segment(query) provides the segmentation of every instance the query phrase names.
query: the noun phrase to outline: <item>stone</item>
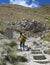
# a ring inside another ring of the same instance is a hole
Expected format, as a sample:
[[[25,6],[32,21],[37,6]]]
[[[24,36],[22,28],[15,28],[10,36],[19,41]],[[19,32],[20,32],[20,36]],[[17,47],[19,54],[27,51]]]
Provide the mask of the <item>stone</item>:
[[[13,29],[11,28],[7,28],[5,32],[5,35],[10,39],[14,38],[13,37]]]
[[[33,20],[25,19],[24,17],[23,19],[19,20],[16,25],[17,26],[17,28],[19,31],[26,32],[29,31],[31,34],[30,34],[32,36],[34,33],[39,33],[39,35],[42,35],[42,31],[44,31],[46,28],[45,24],[39,21],[37,21],[33,19]],[[31,31],[31,32],[30,31]],[[39,32],[40,32],[40,33]]]

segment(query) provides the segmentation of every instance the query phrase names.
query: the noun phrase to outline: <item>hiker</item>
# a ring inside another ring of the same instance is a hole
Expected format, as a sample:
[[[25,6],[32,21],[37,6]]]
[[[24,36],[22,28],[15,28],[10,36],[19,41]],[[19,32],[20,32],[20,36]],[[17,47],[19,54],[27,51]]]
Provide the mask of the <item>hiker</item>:
[[[22,32],[20,32],[19,41],[20,39],[20,48],[22,51],[22,47],[24,51],[25,49],[25,45],[26,37],[23,33],[22,35]]]

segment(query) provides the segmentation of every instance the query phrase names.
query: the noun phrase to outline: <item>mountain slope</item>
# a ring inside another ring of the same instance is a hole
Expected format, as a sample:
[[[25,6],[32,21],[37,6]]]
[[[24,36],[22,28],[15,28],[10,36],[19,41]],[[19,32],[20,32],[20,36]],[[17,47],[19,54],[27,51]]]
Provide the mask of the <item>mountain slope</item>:
[[[42,21],[49,25],[50,21],[50,5],[43,5],[42,7],[32,8],[25,7],[18,5],[6,4],[2,4],[4,5],[0,5],[0,21],[16,21],[22,18],[28,18],[26,19],[30,18],[28,19],[33,19],[37,20]]]

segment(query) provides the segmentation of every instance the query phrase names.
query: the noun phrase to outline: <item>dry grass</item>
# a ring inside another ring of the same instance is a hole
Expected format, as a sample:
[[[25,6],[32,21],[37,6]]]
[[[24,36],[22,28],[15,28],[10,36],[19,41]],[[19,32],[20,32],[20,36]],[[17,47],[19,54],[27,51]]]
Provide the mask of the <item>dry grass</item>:
[[[34,8],[30,8],[18,5],[8,4],[5,5],[5,4],[1,5],[0,6],[0,22],[8,21],[16,21],[23,18],[23,17],[27,19],[34,19],[38,21],[44,22],[47,26],[50,26],[50,5],[44,5],[40,7]],[[7,26],[8,25],[2,24],[0,23],[0,30],[4,30]],[[49,37],[50,33],[49,36],[47,33],[47,36],[44,36],[43,39],[46,40],[50,41],[50,38]]]
[[[50,41],[50,32],[44,34],[42,39],[49,41]]]
[[[45,5],[41,7],[33,8],[24,7],[19,5],[5,4],[7,5],[0,5],[0,21],[16,21],[22,18],[24,18],[22,17],[29,19],[27,18],[32,19],[34,19],[42,21],[46,23],[50,21],[49,19],[47,22],[45,21],[47,17],[50,18],[50,5]]]

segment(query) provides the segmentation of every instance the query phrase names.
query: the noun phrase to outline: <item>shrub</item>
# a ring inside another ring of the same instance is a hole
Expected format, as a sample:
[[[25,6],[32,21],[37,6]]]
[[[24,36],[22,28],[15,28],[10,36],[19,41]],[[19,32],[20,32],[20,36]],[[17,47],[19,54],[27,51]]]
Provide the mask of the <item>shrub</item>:
[[[50,54],[50,49],[46,50],[44,50],[45,55],[46,54]]]
[[[4,61],[6,60],[2,61],[2,65],[6,65],[6,61]]]
[[[11,51],[9,54],[9,56],[12,62],[16,61],[17,56],[16,53]]]
[[[16,46],[17,45],[15,41],[11,41],[9,45],[12,47]]]
[[[16,61],[17,56],[15,51],[13,50],[12,50],[8,52],[7,55],[6,57],[5,55],[5,60],[9,61],[11,63],[17,62]]]
[[[23,56],[17,56],[17,61],[20,62],[27,62],[28,61],[27,58],[26,58]]]

